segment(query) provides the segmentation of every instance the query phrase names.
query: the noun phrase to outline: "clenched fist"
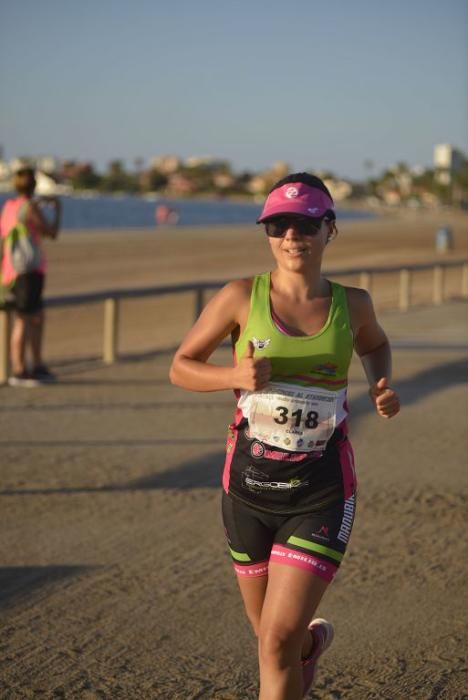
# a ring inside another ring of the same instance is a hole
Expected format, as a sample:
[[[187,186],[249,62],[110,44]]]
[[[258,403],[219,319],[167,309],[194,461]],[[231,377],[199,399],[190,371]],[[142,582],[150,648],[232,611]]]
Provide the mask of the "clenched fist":
[[[269,359],[264,357],[259,359],[254,358],[254,344],[249,340],[246,350],[239,362],[236,369],[236,388],[252,391],[263,389],[269,382],[271,375],[271,363]]]
[[[369,390],[369,394],[379,415],[386,418],[391,418],[399,412],[400,408],[400,403],[399,398],[395,391],[389,386],[387,378],[383,377],[371,386]]]

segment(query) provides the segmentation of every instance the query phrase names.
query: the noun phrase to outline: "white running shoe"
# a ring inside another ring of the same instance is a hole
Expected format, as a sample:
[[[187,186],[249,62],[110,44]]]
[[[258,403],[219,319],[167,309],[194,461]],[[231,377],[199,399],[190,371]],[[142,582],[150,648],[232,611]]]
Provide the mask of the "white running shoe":
[[[40,381],[27,372],[23,372],[22,374],[14,374],[8,378],[8,385],[14,387],[20,387],[31,388],[40,386]]]

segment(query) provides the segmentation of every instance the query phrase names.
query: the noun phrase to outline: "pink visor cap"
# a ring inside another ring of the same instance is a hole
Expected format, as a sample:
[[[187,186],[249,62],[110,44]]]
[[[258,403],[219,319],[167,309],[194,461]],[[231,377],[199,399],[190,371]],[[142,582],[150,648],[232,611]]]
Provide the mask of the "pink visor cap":
[[[287,214],[311,217],[312,218],[320,218],[329,210],[334,210],[334,205],[333,201],[326,193],[319,189],[300,182],[296,183],[288,183],[280,187],[275,189],[268,195],[262,212],[256,223],[260,223],[274,216]]]

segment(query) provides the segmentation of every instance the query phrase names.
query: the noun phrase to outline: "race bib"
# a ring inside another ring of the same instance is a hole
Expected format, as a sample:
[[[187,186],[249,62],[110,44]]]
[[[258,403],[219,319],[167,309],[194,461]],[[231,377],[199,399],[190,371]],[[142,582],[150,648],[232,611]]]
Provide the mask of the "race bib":
[[[336,393],[321,389],[295,386],[288,384],[271,383],[265,389],[254,392],[243,392],[238,404],[249,423],[249,435],[261,441],[291,451],[307,452],[312,451],[324,451],[328,441],[336,428],[337,398]]]

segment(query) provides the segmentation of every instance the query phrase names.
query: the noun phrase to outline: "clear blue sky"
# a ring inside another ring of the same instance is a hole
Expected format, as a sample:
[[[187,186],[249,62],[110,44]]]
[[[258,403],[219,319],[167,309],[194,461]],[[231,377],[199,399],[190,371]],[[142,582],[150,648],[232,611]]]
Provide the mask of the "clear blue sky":
[[[329,169],[339,175],[356,178],[364,174],[363,160],[372,159],[376,173],[402,159],[412,165],[431,165],[434,143],[452,143],[468,153],[468,0],[460,0],[258,0],[172,0],[60,0],[3,0],[0,25],[0,141],[5,156],[50,154],[62,158],[91,159],[101,169],[113,158],[122,158],[130,169],[138,156],[147,160],[158,154],[215,155],[229,159],[236,169],[261,169],[280,159],[288,162],[293,169]]]

